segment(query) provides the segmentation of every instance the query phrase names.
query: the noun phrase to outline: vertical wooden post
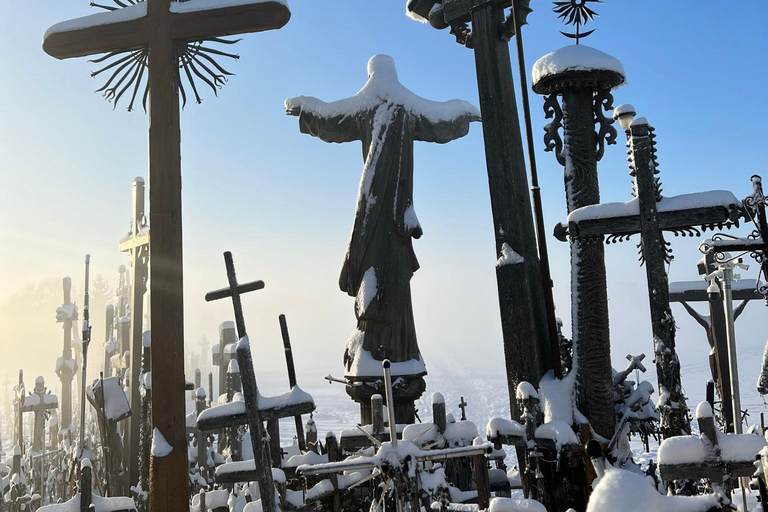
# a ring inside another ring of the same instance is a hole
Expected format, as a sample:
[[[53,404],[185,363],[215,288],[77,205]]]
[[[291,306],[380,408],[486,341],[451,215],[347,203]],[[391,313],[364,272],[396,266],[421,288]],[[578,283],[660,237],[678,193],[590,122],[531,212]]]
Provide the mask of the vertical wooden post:
[[[499,28],[504,20],[504,10],[494,2],[474,0],[471,14],[480,104],[483,120],[483,131],[497,256],[501,255],[504,244],[522,256],[523,263],[498,265],[496,270],[507,376],[512,417],[519,420],[520,414],[515,397],[517,383],[527,381],[536,386],[541,376],[551,368],[549,340],[543,285],[540,272],[525,162],[513,81],[508,44],[501,39]]]
[[[129,495],[130,487],[136,485],[139,480],[138,458],[135,453],[140,441],[140,409],[141,399],[139,384],[142,356],[143,314],[143,298],[146,291],[147,267],[146,247],[135,246],[130,252],[132,257],[131,305],[130,342],[131,359],[130,364],[130,405],[134,415],[127,420],[129,433],[126,437],[127,471],[128,476],[126,484],[125,494]],[[133,204],[132,226],[131,230],[134,238],[138,236],[140,229],[140,224],[145,212],[145,183],[142,178],[138,177],[133,180],[132,198]]]
[[[88,459],[84,459],[81,462],[80,487],[80,512],[91,512],[92,494],[92,470],[90,462]]]
[[[292,388],[297,385],[297,381],[291,345],[285,315],[279,315],[279,320],[283,341],[290,387]],[[301,415],[297,415],[294,419],[296,428],[298,444],[300,451],[306,451],[306,445]]]
[[[660,396],[667,391],[669,397],[666,403],[660,405],[662,435],[665,439],[673,436],[690,434],[690,427],[687,417],[687,409],[681,385],[680,374],[680,365],[675,349],[675,325],[669,302],[669,284],[666,269],[666,244],[657,219],[657,197],[651,128],[643,117],[634,121],[630,127],[629,153],[634,174],[638,200],[641,225],[641,252],[646,270],[651,318]]]
[[[311,415],[307,421],[306,428],[306,440],[308,448],[316,453],[320,454],[317,444],[318,444],[317,435],[317,428],[313,419]]]
[[[213,387],[213,373],[209,372],[208,378],[209,400],[209,407],[213,405],[214,400]]]
[[[479,510],[487,510],[490,506],[490,485],[488,463],[485,455],[477,455],[473,457],[477,488],[477,502]]]
[[[107,377],[112,376],[111,363],[110,357],[111,359],[112,352],[106,350],[106,346],[110,341],[114,335],[114,330],[115,314],[114,305],[111,304],[106,306],[105,316],[106,315],[105,341],[104,360],[104,372]]]
[[[57,372],[61,381],[62,387],[61,425],[67,429],[71,424],[72,416],[72,382],[75,372],[71,370],[68,364],[72,359],[72,319],[68,314],[63,323],[64,339],[64,345],[62,353],[62,365]],[[71,305],[71,278],[66,276],[63,280],[64,306]]]
[[[328,432],[326,436],[326,449],[329,463],[339,461],[339,449],[336,437],[333,432]],[[341,498],[339,492],[334,492],[333,497],[333,512],[341,512]],[[338,478],[336,473],[331,473],[328,475],[333,486],[334,491],[338,491]]]
[[[433,393],[432,398],[432,406],[433,422],[436,426],[440,434],[445,433],[447,419],[445,402],[441,393]]]
[[[205,433],[198,430],[197,435],[197,456],[198,468],[204,478],[208,479],[208,468],[207,461],[208,457],[207,442],[207,436]],[[196,415],[199,416],[206,408],[206,394],[204,388],[198,386],[196,390]]]
[[[267,421],[267,431],[269,438],[269,445],[272,467],[280,468],[282,463],[282,454],[280,440],[279,419],[271,419]]]
[[[383,397],[379,394],[374,394],[371,398],[372,422],[373,435],[380,434],[384,429],[383,399]]]
[[[178,66],[174,43],[170,31],[170,0],[147,0],[149,63],[149,189],[152,264],[150,271],[153,298],[151,317],[160,321],[151,327],[153,332],[152,359],[157,363],[153,373],[153,389],[162,391],[153,394],[152,420],[154,429],[158,429],[173,449],[166,457],[151,457],[150,478],[150,512],[188,512],[188,478],[185,428],[183,286],[181,172],[179,105],[175,74]]]

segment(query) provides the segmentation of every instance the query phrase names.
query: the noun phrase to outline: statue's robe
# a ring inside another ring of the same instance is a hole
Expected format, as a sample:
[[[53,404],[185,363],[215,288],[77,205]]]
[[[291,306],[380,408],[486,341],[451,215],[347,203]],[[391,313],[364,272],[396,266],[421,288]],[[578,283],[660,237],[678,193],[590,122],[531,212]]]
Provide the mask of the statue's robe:
[[[432,102],[414,95],[398,82],[393,60],[388,56],[376,55],[368,63],[369,81],[354,97],[330,103],[307,97],[288,99],[285,106],[289,113],[298,114],[301,132],[313,135],[326,142],[361,141],[365,163],[358,192],[354,225],[339,281],[341,290],[356,298],[355,312],[362,337],[362,348],[371,353],[376,360],[390,359],[393,363],[420,359],[413,316],[410,288],[410,279],[419,266],[411,241],[423,234],[413,206],[413,141],[444,143],[467,135],[470,121],[480,120],[478,110],[464,101]],[[349,349],[344,359],[349,371],[357,354],[350,354]]]

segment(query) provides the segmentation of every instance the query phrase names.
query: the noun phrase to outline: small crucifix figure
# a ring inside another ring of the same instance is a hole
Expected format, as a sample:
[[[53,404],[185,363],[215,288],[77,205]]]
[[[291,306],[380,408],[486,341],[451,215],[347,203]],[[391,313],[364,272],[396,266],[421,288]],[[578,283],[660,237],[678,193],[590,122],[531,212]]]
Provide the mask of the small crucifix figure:
[[[177,43],[281,28],[291,17],[286,3],[279,0],[225,0],[212,3],[206,0],[175,2],[168,0],[146,0],[116,11],[98,14],[52,26],[44,35],[43,48],[49,55],[62,59],[140,48],[148,50],[149,134],[149,178],[150,224],[153,230],[151,249],[154,261],[149,273],[153,286],[152,317],[162,320],[153,327],[155,342],[151,348],[157,362],[153,387],[164,391],[154,395],[153,425],[175,449],[164,457],[152,457],[150,508],[153,512],[181,512],[187,510],[187,473],[185,419],[184,374],[182,238],[181,211],[181,168],[178,69]]]
[[[458,405],[461,410],[461,421],[466,421],[466,406],[468,405],[465,401],[463,396],[462,396]]]

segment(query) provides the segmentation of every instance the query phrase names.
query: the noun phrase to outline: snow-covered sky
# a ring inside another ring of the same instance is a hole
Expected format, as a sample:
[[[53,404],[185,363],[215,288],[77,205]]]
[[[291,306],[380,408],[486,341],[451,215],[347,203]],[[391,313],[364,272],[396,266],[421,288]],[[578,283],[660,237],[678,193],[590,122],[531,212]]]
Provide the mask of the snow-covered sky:
[[[283,99],[308,94],[328,101],[351,96],[365,83],[367,59],[380,52],[395,57],[401,83],[428,100],[464,99],[478,105],[473,53],[455,43],[451,35],[405,17],[403,1],[291,0],[292,19],[282,30],[245,36],[234,48],[242,58],[226,67],[237,74],[216,98],[205,90],[203,105],[188,104],[182,115],[186,334],[191,347],[204,335],[215,340],[219,322],[232,318],[228,302],[204,303],[205,292],[225,285],[222,251],[232,250],[241,280],[264,279],[267,288],[243,298],[258,371],[283,371],[277,315],[287,314],[300,374],[340,374],[345,341],[354,329],[353,299],[339,291],[337,280],[352,222],[362,162],[360,143],[328,144],[299,133],[297,119],[284,114]],[[115,111],[93,91],[102,84],[88,75],[96,67],[85,60],[57,61],[41,51],[41,35],[53,23],[94,12],[85,1],[40,0],[7,3],[0,18],[0,99],[0,161],[1,199],[0,303],[29,283],[70,275],[81,288],[83,254],[92,254],[92,272],[106,275],[115,285],[118,266],[128,260],[116,250],[130,220],[132,178],[146,175],[147,118],[141,110],[128,114],[121,105]],[[665,195],[728,187],[740,198],[748,193],[751,173],[768,175],[763,106],[768,48],[768,2],[744,0],[735,8],[723,2],[640,0],[610,0],[598,6],[597,31],[584,42],[620,59],[630,84],[614,92],[615,104],[630,103],[657,128],[660,166]],[[446,145],[416,143],[414,203],[425,234],[414,246],[422,266],[412,280],[416,324],[425,363],[451,360],[466,371],[503,376],[503,361],[494,269],[496,264],[481,127],[476,123],[467,137]],[[623,367],[626,353],[652,352],[644,268],[638,266],[634,241],[607,248],[613,355],[616,367]],[[29,375],[44,374],[51,385],[56,355],[60,352],[60,334],[50,310],[51,339],[11,339],[1,333],[0,379],[24,366]],[[534,129],[547,226],[565,219],[563,173],[552,154],[543,152],[542,97],[531,94]],[[539,56],[568,44],[549,2],[534,2],[525,36],[528,69]],[[751,304],[737,325],[745,376],[755,374],[767,325],[763,304]],[[631,186],[622,143],[608,148],[599,168],[603,201],[629,200]],[[708,347],[702,331],[678,305],[673,307],[679,324],[678,341],[683,367],[706,369]],[[549,238],[558,314],[569,324],[569,246]],[[672,280],[696,280],[697,241],[670,236],[677,256],[670,270]],[[703,396],[705,371],[698,371],[696,380],[684,381],[690,395]],[[0,318],[0,330],[24,318]],[[305,390],[325,384],[317,380],[303,383]]]

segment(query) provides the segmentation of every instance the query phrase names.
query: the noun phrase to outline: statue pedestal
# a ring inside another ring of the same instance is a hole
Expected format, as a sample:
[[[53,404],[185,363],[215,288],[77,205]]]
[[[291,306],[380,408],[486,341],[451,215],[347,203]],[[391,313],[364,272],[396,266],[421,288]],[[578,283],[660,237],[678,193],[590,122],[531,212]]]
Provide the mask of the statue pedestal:
[[[415,401],[420,398],[426,388],[426,384],[422,375],[415,375],[393,376],[394,409],[396,422],[400,424],[410,424],[415,423]],[[363,425],[371,424],[373,420],[372,416],[371,397],[377,394],[384,398],[385,405],[390,406],[386,401],[383,378],[359,377],[346,376],[349,383],[346,387],[347,394],[356,402],[360,404],[361,416],[361,421]]]

